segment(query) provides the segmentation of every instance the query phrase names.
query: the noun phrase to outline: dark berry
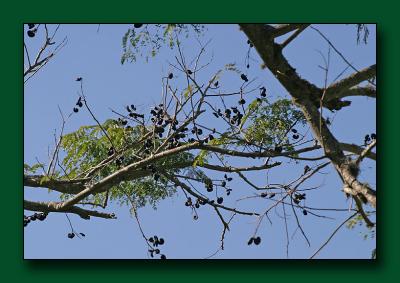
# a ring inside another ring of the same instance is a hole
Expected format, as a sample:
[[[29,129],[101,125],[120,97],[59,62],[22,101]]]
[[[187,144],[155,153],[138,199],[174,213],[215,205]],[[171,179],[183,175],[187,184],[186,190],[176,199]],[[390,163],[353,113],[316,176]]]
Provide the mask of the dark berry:
[[[141,28],[143,25],[144,24],[134,24],[134,28]]]
[[[79,77],[75,80],[78,81],[82,81],[82,77]]]
[[[371,139],[376,140],[376,134],[374,133],[371,134]]]
[[[239,100],[238,104],[239,102],[239,105],[242,105],[246,103],[247,102],[243,99]]]
[[[256,237],[255,239],[254,237],[254,242],[257,246],[258,245],[261,243],[261,238],[260,237]]]
[[[38,220],[43,221],[46,219],[46,214],[42,213],[43,214],[39,214],[37,218]]]
[[[218,204],[222,204],[223,202],[223,197],[219,197],[218,196],[217,201]]]
[[[28,30],[27,33],[28,36],[32,38],[35,36],[35,32],[31,30]]]
[[[308,214],[306,210],[304,208],[303,213],[305,215],[307,215]]]
[[[188,74],[190,75],[194,73],[192,71],[188,69],[187,71],[187,75]]]
[[[68,233],[67,237],[71,239],[75,237],[75,234],[73,233]]]
[[[163,253],[160,257],[160,259],[167,259],[165,255]]]
[[[241,79],[246,82],[248,82],[248,79],[246,75],[242,74],[241,75]]]
[[[255,238],[251,237],[248,242],[247,244],[250,245],[253,243],[254,239]]]
[[[266,97],[266,88],[265,87],[261,87],[260,89],[261,91],[261,95],[262,97]]]
[[[35,26],[35,24],[27,24],[29,29],[33,29]]]
[[[173,77],[173,73],[171,73],[168,75],[168,79],[172,79]]]

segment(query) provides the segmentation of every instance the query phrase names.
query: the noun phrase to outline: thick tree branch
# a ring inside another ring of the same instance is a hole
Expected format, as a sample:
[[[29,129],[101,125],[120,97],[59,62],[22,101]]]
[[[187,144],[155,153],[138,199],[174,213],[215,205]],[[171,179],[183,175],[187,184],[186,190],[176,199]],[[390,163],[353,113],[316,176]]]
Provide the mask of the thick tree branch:
[[[45,212],[56,212],[71,213],[79,215],[82,219],[90,219],[91,216],[96,217],[110,219],[116,219],[115,213],[105,213],[91,210],[87,210],[76,206],[72,206],[68,208],[59,208],[57,202],[36,202],[24,200],[24,208],[25,210]]]
[[[326,96],[326,94],[324,100],[326,99],[327,101],[335,99],[339,99],[352,96],[364,96],[374,98],[376,98],[376,91],[375,87],[369,86],[361,87],[355,86],[343,91],[334,93],[332,92]]]
[[[308,24],[281,24],[273,27],[275,28],[273,29],[272,30],[272,37],[276,38],[277,37],[284,35],[297,29],[300,29],[310,25]]]
[[[346,78],[343,79],[333,84],[326,89],[325,97],[328,100],[335,98],[341,98],[340,93],[349,91],[350,88],[358,85],[359,84],[376,76],[376,64],[370,66],[352,74]]]
[[[41,175],[24,175],[24,186],[33,187],[49,188],[49,189],[63,193],[74,194],[78,193],[84,189],[84,183],[88,181],[88,179],[65,180],[59,180],[49,179],[45,176]]]
[[[342,143],[340,143],[341,148],[342,150],[360,155],[361,155],[364,150],[363,148],[358,146],[354,144]],[[371,159],[376,161],[376,153],[369,151],[368,150],[365,154],[365,157],[367,157]]]
[[[310,24],[305,24],[300,27],[288,38],[280,45],[281,47],[281,49],[283,49],[291,42],[301,34],[309,25]]]
[[[279,47],[271,39],[271,31],[262,25],[250,24],[242,24],[241,28],[251,41],[268,69],[272,72],[293,98],[293,102],[301,109],[316,138],[323,147],[325,154],[332,162],[344,183],[351,187],[353,195],[362,194],[372,206],[376,207],[376,192],[367,185],[358,182],[349,162],[342,151],[340,144],[332,134],[323,120],[321,124],[319,108],[322,95],[321,90],[313,84],[301,78],[291,66],[283,55]],[[375,65],[354,74],[332,86],[331,89],[338,91],[349,88],[375,75],[376,66]],[[340,109],[341,105],[332,105],[332,109]]]

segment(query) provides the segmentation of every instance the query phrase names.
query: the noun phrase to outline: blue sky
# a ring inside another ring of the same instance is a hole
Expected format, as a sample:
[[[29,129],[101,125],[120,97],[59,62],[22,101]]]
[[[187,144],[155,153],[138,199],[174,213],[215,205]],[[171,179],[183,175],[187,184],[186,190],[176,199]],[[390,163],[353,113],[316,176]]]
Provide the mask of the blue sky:
[[[29,164],[36,163],[36,158],[46,163],[48,147],[54,145],[54,130],[59,131],[61,123],[57,105],[67,114],[71,111],[76,101],[79,84],[74,79],[79,76],[84,78],[85,93],[91,107],[100,121],[116,117],[110,112],[109,108],[123,111],[124,106],[132,103],[138,106],[138,110],[145,113],[160,100],[161,78],[173,70],[167,63],[173,61],[177,51],[165,48],[154,58],[147,63],[140,59],[134,63],[119,64],[122,53],[122,37],[130,25],[101,25],[98,33],[96,25],[62,25],[57,36],[60,41],[66,35],[69,42],[51,62],[25,85],[24,94],[24,161]],[[65,215],[53,213],[44,222],[33,223],[24,229],[24,258],[147,258],[147,250],[136,223],[129,213],[129,208],[111,204],[107,210],[117,213],[118,220],[93,219],[86,221],[74,215],[69,215],[75,229],[88,235],[85,239],[68,239],[69,225]],[[199,220],[193,221],[191,211],[184,204],[184,194],[178,193],[174,197],[160,202],[156,211],[149,207],[138,210],[145,234],[162,236],[166,242],[162,249],[168,258],[205,258],[219,248],[222,226],[214,210],[204,207],[200,210]],[[247,39],[236,25],[207,25],[207,32],[199,39],[204,43],[211,39],[204,61],[213,60],[200,76],[201,80],[208,81],[214,73],[228,63],[235,63],[251,78],[256,78],[256,84],[264,84],[272,97],[289,97],[285,91],[268,70],[260,69],[261,60],[253,49],[251,53],[250,69],[245,69],[245,58],[248,48]],[[277,216],[278,212],[272,215],[273,225],[263,221],[259,234],[263,238],[260,246],[248,246],[247,241],[254,231],[257,219],[244,216],[234,218],[230,231],[225,238],[225,249],[213,258],[286,258],[284,222]],[[331,128],[336,137],[341,141],[362,144],[365,134],[376,132],[375,99],[363,98],[352,98],[352,106],[333,114],[327,110],[323,111],[334,121]],[[319,86],[323,86],[324,72],[317,66],[323,64],[319,51],[327,55],[328,45],[313,29],[309,28],[285,49],[284,54],[301,75]],[[375,26],[371,25],[368,45],[356,44],[356,29],[354,25],[315,25],[325,34],[356,68],[360,69],[376,63],[375,41],[376,37]],[[323,243],[340,222],[349,216],[349,212],[324,213],[336,219],[332,220],[301,215],[300,220],[311,242],[309,249],[298,230],[290,242],[289,258],[308,258]],[[368,258],[375,245],[375,239],[364,240],[359,232],[365,232],[365,228],[359,227],[353,230],[343,228],[317,258]],[[349,204],[340,190],[341,182],[331,167],[305,186],[323,185],[320,189],[308,194],[307,204],[315,207],[348,208]],[[304,163],[297,165],[292,162],[282,167],[272,170],[269,177],[278,182],[288,182],[303,170]],[[70,132],[83,125],[95,124],[89,114],[83,111],[68,120],[65,131]],[[25,199],[34,200],[57,200],[57,194],[43,189],[25,188]],[[232,205],[238,198],[254,195],[253,191],[235,178],[232,196],[226,203]],[[375,163],[365,160],[360,178],[375,187],[376,183]],[[329,83],[347,66],[332,50]],[[199,50],[199,44],[193,39],[182,39],[183,52],[190,60]],[[237,89],[241,83],[233,73],[222,76],[220,83],[226,90]],[[239,202],[240,208],[260,211],[270,204],[259,200]],[[40,35],[34,39],[24,38],[32,53],[36,51],[42,39]],[[248,174],[256,182],[261,184],[266,180],[263,173]],[[176,74],[175,86],[184,89],[183,75]],[[296,228],[292,216],[289,227],[291,237]],[[214,123],[213,119],[205,117],[204,123]],[[349,69],[344,75],[351,74]],[[301,132],[307,132],[306,126]]]

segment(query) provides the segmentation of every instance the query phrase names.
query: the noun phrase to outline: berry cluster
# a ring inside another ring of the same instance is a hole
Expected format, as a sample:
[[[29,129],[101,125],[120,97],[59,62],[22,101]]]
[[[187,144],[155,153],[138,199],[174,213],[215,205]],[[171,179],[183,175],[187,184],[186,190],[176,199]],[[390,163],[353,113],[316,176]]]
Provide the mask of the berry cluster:
[[[268,196],[268,193],[264,192],[259,195],[263,198],[264,198]],[[270,193],[268,198],[270,199],[274,197],[276,194],[274,193]]]
[[[76,107],[73,108],[73,110],[76,114],[79,110],[79,108],[80,108],[83,106],[82,99],[82,97],[79,97],[77,103],[76,101],[76,106],[80,107],[78,108]]]
[[[131,104],[132,105],[128,105],[127,104],[126,109],[129,113],[129,117],[136,118],[142,118],[142,119],[144,118],[144,114],[140,114],[136,112],[135,113],[136,109],[135,105]]]
[[[206,199],[198,198],[197,197],[196,202],[193,206],[193,203],[191,197],[187,197],[186,201],[185,202],[185,206],[195,208],[200,208],[200,205],[204,205],[207,204],[207,200]]]
[[[364,139],[364,146],[366,146],[370,144],[372,140],[376,140],[376,134],[374,133],[370,134],[372,135],[367,134]]]
[[[229,196],[232,190],[232,189],[226,187],[227,183],[227,182],[226,180],[222,180],[221,183],[221,185],[224,189],[225,187],[226,193],[228,196]],[[228,178],[226,174],[225,173],[226,178]],[[231,177],[230,179],[232,179]]]
[[[306,194],[304,193],[295,193],[293,200],[293,201],[295,204],[299,204],[301,200],[305,200],[306,198]]]
[[[156,236],[150,237],[148,241],[152,244],[153,248],[148,250],[152,259],[154,256],[154,254],[160,254],[160,250],[158,247],[159,245],[163,245],[165,242],[163,238],[159,238],[159,237],[155,235]],[[160,259],[166,259],[166,256],[163,254],[161,254],[160,257]]]
[[[213,115],[218,118],[223,116],[227,119],[229,120],[230,124],[239,126],[243,117],[243,114],[239,111],[237,107],[233,106],[230,108],[225,109],[224,113],[221,112],[221,109],[218,109],[217,112],[213,112]],[[241,105],[245,104],[247,102],[243,99],[240,99],[238,103]],[[233,112],[233,116],[232,114]]]
[[[171,119],[168,114],[163,108],[163,104],[160,104],[160,105],[153,108],[150,112],[150,114],[154,117],[150,118],[154,125],[154,131],[161,139],[162,137],[166,126],[172,123],[171,129],[176,130],[176,126],[178,125],[178,121]]]
[[[35,37],[37,30],[37,28],[35,28],[35,24],[28,24],[29,31],[28,29],[27,34],[27,35],[32,38]]]
[[[37,221],[35,220],[43,221],[45,220],[48,214],[46,213],[34,213],[33,215],[29,216],[24,215],[24,221],[23,219],[24,227],[25,227],[32,221]]]
[[[264,98],[267,96],[266,92],[266,88],[265,87],[261,87],[260,89],[261,91],[260,96]]]
[[[292,134],[293,132],[292,138],[296,140],[299,139],[299,135],[297,130],[293,128],[294,129],[291,129]]]
[[[259,245],[261,243],[261,239],[258,235],[258,237],[251,237],[248,242],[247,244],[250,245],[254,243],[255,245]]]

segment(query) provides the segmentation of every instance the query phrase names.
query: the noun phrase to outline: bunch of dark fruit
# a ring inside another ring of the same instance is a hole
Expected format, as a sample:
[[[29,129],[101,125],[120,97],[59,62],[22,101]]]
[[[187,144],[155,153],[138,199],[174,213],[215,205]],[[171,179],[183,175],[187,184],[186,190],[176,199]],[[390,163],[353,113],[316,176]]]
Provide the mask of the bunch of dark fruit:
[[[295,204],[299,204],[301,200],[305,200],[306,198],[306,194],[304,193],[295,193],[295,195],[293,201]]]
[[[74,107],[73,110],[76,114],[79,110],[79,108],[81,108],[83,105],[82,101],[82,97],[80,96],[78,99],[77,103],[76,101],[76,106],[78,106],[78,107]]]
[[[43,221],[45,220],[48,214],[46,213],[34,213],[33,215],[29,216],[24,215],[24,227],[25,227],[32,221],[37,221],[35,220]]]
[[[27,35],[32,38],[35,37],[35,36],[37,32],[37,28],[34,27],[37,25],[33,24],[28,24],[29,31],[28,29],[27,34]]]
[[[156,235],[150,238],[149,237],[149,242],[152,244],[153,248],[148,250],[150,253],[150,255],[153,259],[154,255],[155,254],[160,254],[160,249],[156,248],[160,245],[163,245],[165,242],[163,238],[160,238]],[[161,254],[160,257],[160,259],[166,259],[166,256],[163,254]]]
[[[255,245],[259,245],[261,243],[261,239],[258,235],[258,237],[251,237],[248,242],[248,245],[250,245],[254,243]]]

